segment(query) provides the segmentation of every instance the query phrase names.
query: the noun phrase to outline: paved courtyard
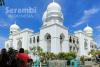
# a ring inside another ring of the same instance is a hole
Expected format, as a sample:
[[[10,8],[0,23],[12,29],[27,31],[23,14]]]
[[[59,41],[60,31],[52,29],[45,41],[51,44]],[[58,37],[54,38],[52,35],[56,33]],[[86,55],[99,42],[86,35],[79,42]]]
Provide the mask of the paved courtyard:
[[[89,61],[87,61],[86,63],[85,61],[85,66],[80,66],[83,67],[100,67],[100,63],[93,62]]]

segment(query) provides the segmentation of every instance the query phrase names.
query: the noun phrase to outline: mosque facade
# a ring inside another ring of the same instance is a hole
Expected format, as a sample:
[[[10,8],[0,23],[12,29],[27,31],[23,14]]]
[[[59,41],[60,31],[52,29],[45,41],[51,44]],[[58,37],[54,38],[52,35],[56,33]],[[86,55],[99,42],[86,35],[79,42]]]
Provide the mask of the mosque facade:
[[[58,54],[56,53],[63,52],[68,52],[73,51],[71,52],[76,52],[78,56],[88,56],[88,54],[92,49],[96,49],[96,43],[93,37],[93,31],[92,27],[88,26],[88,25],[82,30],[80,30],[76,31],[72,34],[69,33],[69,29],[63,25],[64,19],[63,14],[61,8],[61,7],[58,3],[54,2],[53,2],[51,3],[50,3],[44,13],[42,18],[43,24],[41,27],[40,31],[37,33],[36,34],[33,30],[26,28],[22,30],[20,28],[16,23],[10,26],[10,31],[8,40],[5,43],[5,48],[7,48],[7,49],[11,47],[12,47],[17,50],[21,48],[24,48],[26,50],[30,50],[30,48],[36,46],[40,46],[43,50],[45,52],[52,52]]]

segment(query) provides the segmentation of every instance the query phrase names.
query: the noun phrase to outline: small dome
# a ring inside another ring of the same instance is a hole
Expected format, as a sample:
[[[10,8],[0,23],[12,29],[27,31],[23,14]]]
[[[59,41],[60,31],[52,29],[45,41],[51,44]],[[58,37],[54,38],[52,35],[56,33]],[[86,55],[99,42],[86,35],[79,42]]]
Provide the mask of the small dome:
[[[16,23],[12,25],[11,24],[10,29],[16,30],[19,30],[20,28]]]
[[[93,31],[92,27],[88,26],[84,28],[84,31],[88,33],[90,32],[94,32]]]
[[[57,11],[61,10],[61,6],[57,3],[55,2],[53,2],[48,5],[47,10],[57,10]]]

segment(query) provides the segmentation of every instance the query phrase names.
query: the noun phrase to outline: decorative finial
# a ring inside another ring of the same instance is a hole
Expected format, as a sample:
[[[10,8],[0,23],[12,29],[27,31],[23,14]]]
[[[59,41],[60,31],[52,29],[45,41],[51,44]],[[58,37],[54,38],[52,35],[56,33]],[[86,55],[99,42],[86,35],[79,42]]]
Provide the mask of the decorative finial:
[[[16,24],[16,21],[13,23]]]
[[[55,0],[52,1],[55,2]]]
[[[87,28],[89,26],[87,22]]]

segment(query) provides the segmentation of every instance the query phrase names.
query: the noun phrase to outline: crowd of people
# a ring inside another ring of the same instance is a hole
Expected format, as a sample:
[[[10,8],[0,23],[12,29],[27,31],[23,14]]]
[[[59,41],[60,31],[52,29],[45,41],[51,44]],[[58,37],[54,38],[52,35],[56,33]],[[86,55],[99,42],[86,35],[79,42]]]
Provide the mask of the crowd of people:
[[[19,51],[15,50],[11,48],[7,51],[4,47],[1,51],[0,56],[0,67],[30,67],[33,65],[29,64],[33,61],[32,60],[28,55],[28,54],[25,53],[23,48],[20,48]]]
[[[98,63],[99,62],[100,64],[100,54],[99,54],[97,55],[96,56],[96,62]]]

